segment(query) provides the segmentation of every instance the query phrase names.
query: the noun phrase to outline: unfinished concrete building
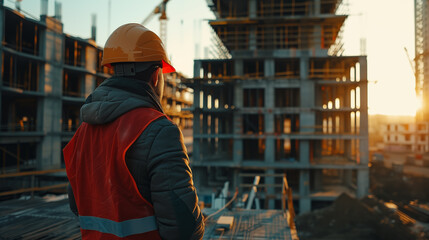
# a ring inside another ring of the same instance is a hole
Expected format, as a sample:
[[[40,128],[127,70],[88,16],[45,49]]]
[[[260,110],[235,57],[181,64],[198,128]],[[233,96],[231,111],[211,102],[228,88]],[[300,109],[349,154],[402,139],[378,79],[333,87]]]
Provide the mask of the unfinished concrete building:
[[[267,188],[258,193],[264,208],[279,208],[281,192],[275,175],[286,173],[289,184],[293,189],[296,209],[302,213],[330,202],[343,192],[362,198],[368,193],[369,181],[368,160],[367,63],[366,56],[340,56],[342,46],[338,44],[338,35],[347,16],[337,13],[341,4],[341,0],[272,0],[268,1],[246,0],[211,0],[209,4],[217,19],[208,22],[232,55],[231,59],[194,60],[194,78],[188,80],[187,84],[194,89],[194,120],[193,131],[194,143],[191,163],[194,169],[195,181],[202,201],[210,202],[212,192],[228,180],[233,188],[248,185],[253,182],[253,175],[266,174],[262,182]]]
[[[191,89],[186,86],[181,82],[185,78],[181,73],[175,73],[164,74],[165,83],[164,86],[164,96],[161,103],[166,114],[183,130],[192,128],[192,114],[189,110],[192,105],[192,94]]]
[[[64,164],[62,160],[62,149],[70,140],[80,124],[80,109],[86,98],[94,89],[113,73],[110,69],[100,66],[103,49],[95,44],[95,21],[93,20],[91,39],[84,39],[63,33],[63,25],[59,18],[42,15],[38,21],[27,17],[17,11],[4,6],[0,0],[0,38],[2,42],[0,49],[1,60],[0,91],[0,173],[63,168]],[[192,94],[188,88],[181,84],[182,75],[175,73],[165,75],[165,97],[162,103],[167,114],[183,129],[192,127],[192,113],[180,111],[188,107],[192,106]],[[57,8],[56,13],[60,14]]]
[[[99,67],[103,50],[94,43],[95,33],[92,39],[82,39],[65,34],[59,16],[55,17],[41,15],[40,20],[29,19],[17,11],[3,6],[3,1],[1,1],[0,12],[0,38],[2,42],[0,49],[2,69],[0,79],[1,126],[0,133],[0,148],[1,168],[3,173],[38,169],[48,169],[65,167],[61,161],[61,149],[70,140],[80,123],[79,118],[79,110],[85,99],[99,83],[109,76],[107,69]]]
[[[0,32],[2,43],[0,47],[2,72],[0,77],[1,89],[0,93],[1,113],[0,147],[1,173],[18,172],[33,170],[56,169],[64,167],[61,155],[62,148],[68,143],[80,123],[79,116],[79,110],[89,93],[105,79],[110,76],[108,70],[100,67],[102,48],[96,45],[94,39],[83,39],[65,34],[63,30],[63,25],[58,17],[41,16],[39,20],[26,17],[18,11],[5,7],[1,4],[0,13],[1,17]]]

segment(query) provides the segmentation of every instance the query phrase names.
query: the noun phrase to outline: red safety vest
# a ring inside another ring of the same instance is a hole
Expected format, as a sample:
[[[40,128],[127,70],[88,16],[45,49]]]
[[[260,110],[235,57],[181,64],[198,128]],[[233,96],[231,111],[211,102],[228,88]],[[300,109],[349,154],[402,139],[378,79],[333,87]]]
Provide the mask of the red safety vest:
[[[127,167],[125,160],[126,152],[151,122],[165,115],[151,108],[137,108],[123,115],[111,123],[100,125],[92,125],[85,123],[81,125],[72,139],[63,150],[67,173],[74,194],[79,216],[82,239],[161,239],[159,234],[153,207],[147,200],[143,198],[138,189],[135,181]]]

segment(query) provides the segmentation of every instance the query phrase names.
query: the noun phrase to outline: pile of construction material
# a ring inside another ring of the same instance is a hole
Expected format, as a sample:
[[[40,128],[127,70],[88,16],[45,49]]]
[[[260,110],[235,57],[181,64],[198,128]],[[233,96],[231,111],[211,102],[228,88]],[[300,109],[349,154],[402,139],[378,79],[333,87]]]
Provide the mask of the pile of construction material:
[[[67,198],[50,197],[38,198],[36,198],[29,200],[24,199],[4,201],[0,203],[0,239],[80,239],[80,232],[78,220],[76,218],[69,209],[68,200]]]
[[[355,199],[345,194],[341,194],[331,206],[305,214],[298,216],[296,219],[297,230],[301,240],[329,240],[333,239],[366,240],[387,239],[391,240],[416,239],[420,240],[429,239],[429,230],[417,226],[415,219],[409,217],[397,208],[389,207],[394,204],[387,204],[373,197],[367,197],[360,200]]]

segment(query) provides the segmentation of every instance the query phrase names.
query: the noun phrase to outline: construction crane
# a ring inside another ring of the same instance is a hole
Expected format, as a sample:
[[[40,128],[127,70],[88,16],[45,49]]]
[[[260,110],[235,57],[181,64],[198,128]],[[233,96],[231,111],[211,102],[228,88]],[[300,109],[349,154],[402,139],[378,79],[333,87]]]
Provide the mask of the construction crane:
[[[418,78],[417,73],[415,69],[415,61],[410,58],[408,51],[406,47],[404,47],[405,52],[407,56],[409,62],[415,79],[415,90],[417,97],[420,97],[422,89],[421,91],[422,86],[418,80]]]
[[[169,0],[162,0],[160,4],[158,4],[152,12],[143,20],[141,24],[145,26],[145,25],[149,23],[150,21],[156,14],[160,14],[159,20],[160,22],[160,37],[165,46],[166,44],[167,36],[167,21],[166,10],[166,6]]]

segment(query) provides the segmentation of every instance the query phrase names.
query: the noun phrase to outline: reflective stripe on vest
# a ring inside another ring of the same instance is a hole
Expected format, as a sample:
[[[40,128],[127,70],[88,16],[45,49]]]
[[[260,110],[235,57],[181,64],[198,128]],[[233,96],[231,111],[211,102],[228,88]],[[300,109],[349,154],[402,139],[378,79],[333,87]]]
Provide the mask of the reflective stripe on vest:
[[[146,233],[147,232],[153,231],[158,229],[155,216],[151,216],[137,219],[133,219],[120,222],[113,221],[108,219],[90,216],[79,216],[80,225],[81,229],[88,230],[93,230],[98,231],[104,233],[113,234],[119,237],[125,237],[130,235]]]

